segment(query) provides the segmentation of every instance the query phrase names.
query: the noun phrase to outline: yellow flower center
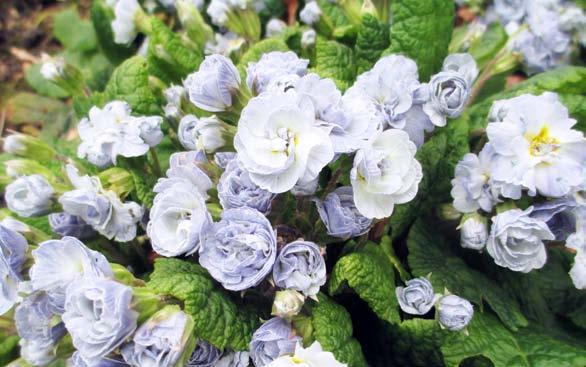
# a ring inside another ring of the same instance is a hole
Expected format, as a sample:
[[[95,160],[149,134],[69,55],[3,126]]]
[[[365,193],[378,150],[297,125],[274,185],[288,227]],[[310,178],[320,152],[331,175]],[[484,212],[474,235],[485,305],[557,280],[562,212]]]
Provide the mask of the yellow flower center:
[[[297,356],[293,356],[292,358],[291,356],[291,361],[296,364],[300,364],[304,363],[304,360],[303,360]]]
[[[536,156],[543,156],[553,152],[558,149],[559,145],[559,141],[550,135],[548,126],[543,126],[538,134],[534,135],[530,134],[527,134],[526,137],[530,142],[529,151],[531,155]]]

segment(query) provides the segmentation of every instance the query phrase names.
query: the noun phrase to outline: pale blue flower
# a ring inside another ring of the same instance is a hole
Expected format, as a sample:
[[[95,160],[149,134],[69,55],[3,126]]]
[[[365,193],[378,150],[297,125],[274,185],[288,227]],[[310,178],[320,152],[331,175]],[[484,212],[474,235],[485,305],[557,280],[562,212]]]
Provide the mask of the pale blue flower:
[[[16,307],[14,316],[15,324],[18,334],[21,338],[40,341],[45,340],[51,340],[55,341],[61,338],[65,333],[65,329],[62,322],[56,322],[52,319],[55,315],[49,296],[44,292],[35,292],[27,297]]]
[[[265,35],[266,37],[270,37],[277,36],[281,34],[286,30],[287,26],[285,22],[280,19],[276,18],[271,18],[267,23],[265,29]]]
[[[250,356],[249,352],[245,351],[240,351],[236,352],[232,351],[225,351],[220,360],[212,367],[249,367],[250,360]]]
[[[318,22],[322,15],[322,11],[316,1],[310,1],[305,4],[304,8],[300,11],[299,15],[302,22],[309,25],[313,25],[314,23]]]
[[[169,160],[170,167],[166,173],[166,177],[159,179],[153,189],[154,192],[161,193],[167,190],[167,188],[172,186],[178,182],[187,182],[193,186],[196,191],[206,200],[208,197],[207,191],[213,187],[213,183],[203,168],[208,162],[204,151],[199,150],[197,151],[181,152],[173,153]]]
[[[203,117],[199,117],[192,115],[186,115],[180,120],[178,135],[179,140],[183,147],[188,150],[203,150],[208,153],[212,153],[226,145],[226,141],[224,137],[227,129],[227,125],[215,116]]]
[[[454,118],[459,116],[462,112],[470,96],[473,82],[478,73],[475,60],[468,54],[451,54],[444,61],[442,71],[432,76],[429,83],[430,95],[430,100],[423,105],[423,111],[428,114],[433,124],[437,126],[445,126],[446,122],[446,118]]]
[[[147,233],[151,240],[153,250],[162,255],[169,257],[192,254],[198,249],[200,241],[199,237],[203,230],[212,224],[212,218],[208,211],[204,200],[197,188],[187,180],[177,180],[155,196],[150,213],[150,219],[147,226]]]
[[[296,336],[289,322],[280,318],[276,317],[269,320],[262,325],[254,332],[250,346],[250,355],[255,366],[265,366],[280,356],[286,354],[292,354],[295,350],[296,344],[300,342],[301,338]]]
[[[262,189],[251,181],[248,171],[245,170],[237,159],[232,159],[227,165],[225,170],[221,176],[217,186],[219,202],[225,210],[234,208],[245,207],[253,208],[265,214],[269,213],[271,206],[271,202],[276,195],[266,190]]]
[[[76,351],[67,361],[67,367],[128,367],[128,364],[121,360],[117,357],[111,356],[107,356],[99,360],[93,362],[91,366],[86,363],[81,356],[79,352]]]
[[[352,188],[348,186],[338,188],[326,196],[325,200],[315,200],[320,217],[325,225],[329,235],[346,240],[352,237],[356,237],[367,233],[372,223],[372,219],[367,218],[360,214],[354,203]]]
[[[505,25],[511,21],[518,22],[522,21],[526,14],[527,10],[528,0],[494,0],[494,8],[495,12],[499,15]]]
[[[206,57],[200,66],[198,71],[189,75],[185,81],[184,86],[192,103],[201,109],[212,112],[218,112],[225,111],[233,105],[235,94],[239,91],[241,81],[239,73],[231,60],[221,55],[215,54]]]
[[[505,211],[492,218],[492,226],[486,247],[487,251],[493,258],[497,265],[508,268],[512,270],[527,273],[534,269],[538,269],[543,267],[546,261],[547,255],[543,240],[554,240],[554,236],[544,221],[530,217],[533,207],[529,207],[527,210],[513,209]]]
[[[436,298],[432,284],[425,278],[422,277],[418,278],[414,278],[407,281],[405,287],[396,287],[396,293],[397,299],[402,310],[408,314],[417,315],[423,315],[429,312],[434,305]]]
[[[9,228],[2,224],[0,227],[0,316],[10,310],[18,298],[17,292],[19,284],[21,280],[21,269],[26,259],[25,256],[28,245],[26,239],[19,233]]]
[[[534,205],[533,210],[530,215],[533,218],[546,222],[549,228],[554,235],[557,241],[565,241],[572,233],[576,232],[576,218],[574,212],[579,213],[578,205],[577,201],[566,198],[562,198],[538,203]]]
[[[356,81],[353,86],[346,91],[346,95],[350,98],[353,96],[367,96],[376,107],[378,115],[388,127],[403,128],[406,122],[405,114],[412,106],[416,100],[415,94],[420,85],[418,78],[417,64],[412,60],[400,55],[390,55],[382,58],[376,63],[372,69],[358,76]]]
[[[472,213],[463,216],[461,223],[459,227],[460,231],[460,244],[463,248],[467,248],[477,250],[481,250],[485,247],[488,237],[488,227],[486,218],[476,213]]]
[[[119,44],[130,44],[136,37],[138,32],[134,20],[135,15],[141,10],[140,5],[137,0],[118,0],[114,8],[115,19],[111,23],[112,30],[114,34],[114,41]]]
[[[222,356],[222,352],[211,344],[204,340],[200,339],[197,343],[196,347],[189,358],[185,367],[214,367]]]
[[[229,162],[235,158],[236,158],[237,154],[238,153],[232,152],[216,152],[214,156],[214,161],[216,165],[225,170]]]
[[[34,263],[30,269],[29,273],[33,290],[47,292],[51,299],[51,304],[58,313],[62,312],[63,305],[65,301],[66,288],[74,281],[84,278],[92,278],[111,277],[113,273],[107,259],[100,253],[89,249],[84,244],[74,237],[64,237],[60,240],[49,240],[42,243],[32,253]]]
[[[268,220],[257,210],[243,207],[225,210],[220,221],[212,225],[200,238],[199,259],[200,264],[210,272],[211,276],[223,285],[227,290],[239,291],[256,286],[269,274],[275,261],[277,249],[276,234]]]
[[[272,79],[291,74],[302,76],[306,74],[309,60],[301,59],[292,51],[285,52],[277,51],[264,53],[258,62],[250,62],[247,66],[247,77],[246,81],[249,88],[255,94],[259,94],[264,91]]]
[[[20,352],[20,357],[30,365],[35,366],[48,366],[56,357],[56,346],[49,340],[38,340],[24,339],[24,338],[19,340]]]
[[[293,289],[301,292],[306,296],[313,297],[319,292],[319,288],[326,282],[326,268],[325,261],[318,246],[313,242],[299,240],[286,244],[282,249],[278,255],[273,268],[273,279],[276,286],[286,289]]]
[[[156,313],[137,329],[131,341],[122,347],[122,355],[125,361],[132,366],[139,367],[145,366],[162,367],[175,367],[193,339],[193,320],[176,306],[168,306]]]
[[[5,201],[9,209],[20,216],[25,217],[39,216],[48,213],[53,203],[53,199],[54,189],[43,175],[33,174],[33,175],[20,177],[5,187]]]
[[[138,313],[131,309],[132,297],[132,288],[108,279],[85,278],[74,282],[68,287],[65,305],[65,311],[62,316],[64,323],[72,338],[73,344],[82,358],[89,366],[102,359],[124,342],[136,329]]]
[[[63,212],[58,213],[53,213],[48,216],[49,223],[53,232],[61,236],[69,236],[84,239],[94,236],[97,233],[93,230],[92,226],[83,221],[80,217]]]
[[[474,312],[472,304],[465,299],[454,295],[448,295],[441,298],[438,303],[438,307],[439,321],[441,325],[451,331],[459,331],[466,327],[473,317]]]

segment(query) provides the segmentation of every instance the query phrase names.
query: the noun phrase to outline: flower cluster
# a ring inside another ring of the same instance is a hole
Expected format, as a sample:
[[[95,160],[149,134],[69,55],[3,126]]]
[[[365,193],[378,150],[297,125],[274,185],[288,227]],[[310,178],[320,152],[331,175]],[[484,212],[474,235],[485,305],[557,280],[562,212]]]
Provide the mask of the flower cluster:
[[[582,132],[574,129],[576,121],[569,116],[567,108],[561,104],[557,95],[553,93],[544,93],[540,95],[523,95],[509,99],[494,101],[488,117],[487,135],[488,140],[478,155],[469,152],[456,166],[455,177],[452,181],[452,193],[455,209],[466,214],[461,221],[462,247],[482,250],[484,246],[497,265],[516,271],[525,272],[544,267],[547,258],[546,241],[566,241],[566,246],[578,252],[571,275],[575,285],[582,289],[585,281],[583,274],[584,228],[584,204],[583,200],[586,154],[586,140]],[[514,201],[527,197],[535,203],[524,210],[516,208]],[[496,214],[492,218],[492,225],[489,233],[486,219],[478,213],[491,214],[496,207]]]
[[[0,210],[0,337],[0,361],[21,353],[9,366],[136,367],[362,367],[370,365],[441,365],[474,364],[495,353],[493,344],[480,351],[460,351],[484,337],[510,330],[513,336],[565,347],[563,352],[539,356],[546,365],[581,363],[577,347],[544,332],[545,327],[578,335],[585,326],[578,315],[586,286],[586,143],[583,116],[585,68],[576,66],[530,76],[572,60],[580,32],[586,29],[584,11],[564,0],[458,0],[457,13],[450,1],[421,0],[421,6],[409,6],[409,1],[309,0],[302,3],[254,0],[95,0],[79,34],[64,34],[64,23],[73,19],[72,9],[55,19],[55,36],[64,49],[56,56],[43,55],[26,73],[33,90],[51,95],[42,99],[31,126],[26,119],[32,93],[18,94],[7,105],[8,132],[0,159],[0,185],[6,206]],[[499,349],[510,362],[519,357]],[[416,348],[404,348],[405,335]],[[527,349],[527,361],[536,359]],[[556,355],[572,356],[560,362]]]

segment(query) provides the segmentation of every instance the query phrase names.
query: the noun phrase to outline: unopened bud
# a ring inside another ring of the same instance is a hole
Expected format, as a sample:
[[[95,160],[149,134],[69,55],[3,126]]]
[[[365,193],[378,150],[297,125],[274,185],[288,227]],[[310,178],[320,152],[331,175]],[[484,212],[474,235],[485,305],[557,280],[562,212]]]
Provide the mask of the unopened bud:
[[[462,247],[476,250],[481,250],[485,247],[488,236],[488,232],[487,219],[477,213],[467,214],[463,217],[459,229],[460,229],[461,243],[460,241]]]
[[[297,291],[293,290],[285,290],[276,292],[271,314],[285,319],[291,319],[298,314],[303,306],[305,298],[302,294]]]

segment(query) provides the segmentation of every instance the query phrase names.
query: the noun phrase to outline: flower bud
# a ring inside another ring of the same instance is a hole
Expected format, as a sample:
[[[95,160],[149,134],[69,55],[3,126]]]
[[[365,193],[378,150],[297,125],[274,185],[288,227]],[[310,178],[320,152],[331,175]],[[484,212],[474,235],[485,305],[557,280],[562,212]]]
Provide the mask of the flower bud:
[[[271,315],[283,318],[288,320],[292,318],[299,313],[304,303],[305,298],[302,294],[295,290],[289,290],[277,291],[275,297],[274,302],[272,307],[272,311]]]
[[[5,137],[3,146],[4,152],[25,157],[38,159],[39,157],[43,157],[43,159],[49,160],[55,156],[56,152],[48,145],[40,139],[29,135],[16,133]]]
[[[459,227],[460,231],[460,243],[462,247],[477,250],[481,250],[485,247],[488,236],[488,232],[487,219],[476,213],[464,215]]]
[[[72,95],[82,95],[85,87],[85,82],[81,71],[72,65],[68,64],[62,57],[53,57],[43,54],[42,59],[43,63],[40,71],[43,77],[47,80],[55,84]]]
[[[451,331],[459,331],[466,327],[471,320],[474,312],[472,304],[465,299],[454,295],[448,295],[441,298],[438,305],[439,321],[441,325]]]
[[[214,33],[212,29],[204,20],[200,12],[192,0],[177,0],[175,3],[178,17],[190,40],[194,42],[200,49],[204,47],[207,41],[213,39]]]
[[[5,200],[9,209],[20,216],[25,217],[39,216],[48,213],[53,203],[53,199],[54,189],[44,176],[36,174],[28,176],[23,176],[17,179],[6,187],[5,192]]]
[[[119,196],[123,197],[130,193],[134,188],[134,181],[132,176],[130,172],[122,168],[118,167],[112,167],[99,173],[98,176],[105,189],[113,191]]]

